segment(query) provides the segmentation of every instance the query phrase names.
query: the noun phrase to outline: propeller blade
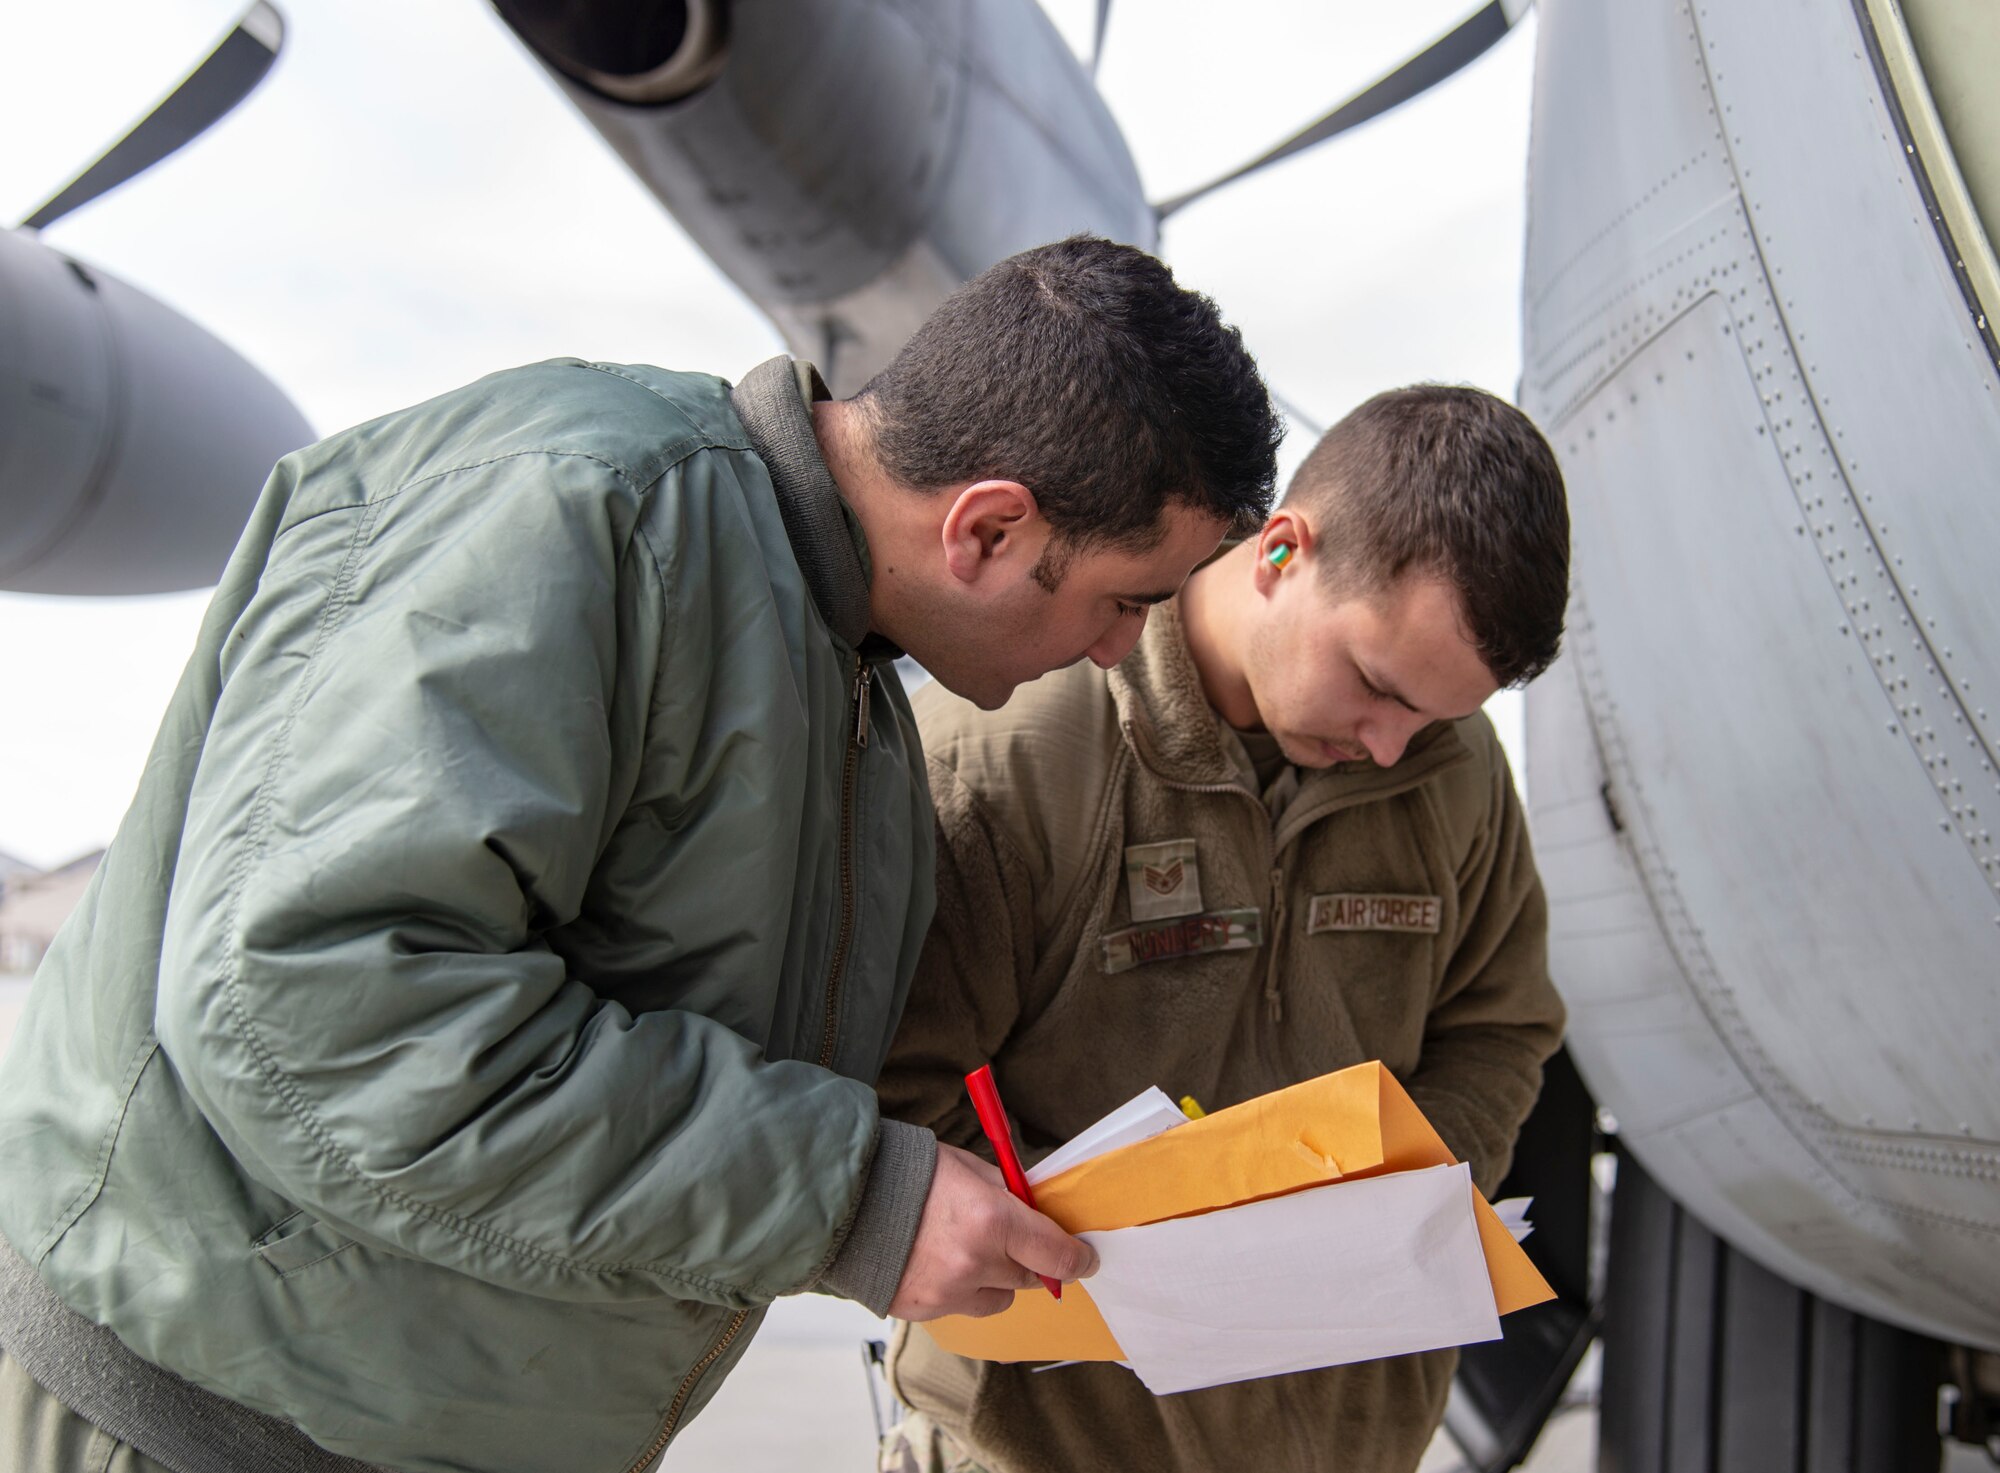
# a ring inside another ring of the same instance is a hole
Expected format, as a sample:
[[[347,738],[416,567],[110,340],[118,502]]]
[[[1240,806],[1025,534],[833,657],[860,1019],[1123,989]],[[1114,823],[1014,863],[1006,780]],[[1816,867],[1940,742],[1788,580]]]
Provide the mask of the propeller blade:
[[[1459,71],[1498,42],[1527,8],[1528,0],[1491,0],[1450,32],[1306,128],[1238,168],[1206,184],[1156,204],[1157,215],[1162,220],[1205,195],[1367,122],[1415,97]]]
[[[1111,0],[1097,0],[1095,19],[1093,45],[1089,68],[1089,74],[1093,80],[1096,78],[1102,58],[1111,4]]]
[[[283,41],[284,20],[267,0],[256,0],[234,27],[182,83],[65,188],[35,211],[23,224],[38,230],[124,183],[186,144],[225,116],[254,89],[274,63]]]

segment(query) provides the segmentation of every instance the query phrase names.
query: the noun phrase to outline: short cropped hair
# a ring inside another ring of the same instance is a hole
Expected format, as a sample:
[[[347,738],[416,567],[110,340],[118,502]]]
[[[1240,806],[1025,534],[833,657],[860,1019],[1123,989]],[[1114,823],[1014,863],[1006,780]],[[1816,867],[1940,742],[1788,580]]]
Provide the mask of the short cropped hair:
[[[919,492],[987,478],[1014,480],[1029,488],[1064,552],[1095,545],[1145,551],[1165,535],[1162,513],[1170,502],[1194,506],[1239,529],[1257,526],[1268,513],[1276,477],[1275,449],[1282,432],[1253,358],[1208,297],[1180,287],[1164,263],[1136,248],[1089,236],[1078,236],[1016,254],[991,267],[950,295],[858,397],[867,407],[876,459],[892,479]]]
[[[1382,393],[1361,405],[1328,431],[1295,474],[1285,498],[1316,512],[1317,557],[1325,577],[1345,592],[1377,593],[1408,571],[1441,576],[1458,590],[1466,632],[1490,674],[1503,687],[1524,685],[1546,669],[1559,652],[1568,595],[1569,522],[1562,476],[1550,446],[1525,414],[1493,395],[1470,387],[1424,384]]]

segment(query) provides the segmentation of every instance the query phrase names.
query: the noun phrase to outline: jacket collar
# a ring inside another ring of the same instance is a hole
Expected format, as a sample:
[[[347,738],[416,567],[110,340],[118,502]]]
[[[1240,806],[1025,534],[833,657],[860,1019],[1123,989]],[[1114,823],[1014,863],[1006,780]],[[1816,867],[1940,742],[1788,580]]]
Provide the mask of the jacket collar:
[[[1138,645],[1107,677],[1126,741],[1140,762],[1169,784],[1195,787],[1238,786],[1238,778],[1187,643],[1178,596],[1153,610]],[[1288,809],[1282,829],[1288,834],[1333,808],[1404,792],[1471,757],[1455,723],[1437,722],[1417,734],[1396,766],[1386,769],[1363,763],[1302,772],[1301,790]]]
[[[1152,609],[1140,640],[1126,658],[1109,672],[1108,683],[1128,739],[1148,766],[1170,781],[1194,785],[1235,784],[1236,772],[1205,694],[1186,639],[1178,596]]]
[[[833,634],[858,651],[869,637],[869,586],[871,577],[865,539],[857,520],[841,496],[820,452],[809,405],[832,397],[814,365],[782,354],[749,371],[731,393],[731,404],[745,428],[751,446],[769,473],[789,541],[818,610]]]

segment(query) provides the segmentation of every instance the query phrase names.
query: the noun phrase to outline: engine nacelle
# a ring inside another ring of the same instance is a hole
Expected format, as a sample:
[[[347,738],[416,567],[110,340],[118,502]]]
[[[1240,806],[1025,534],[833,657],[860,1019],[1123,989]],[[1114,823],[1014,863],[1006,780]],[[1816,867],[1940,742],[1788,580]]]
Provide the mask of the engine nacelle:
[[[1081,66],[1033,0],[936,0],[917,6],[878,0],[772,0],[725,9],[719,2],[625,6],[495,0],[496,8],[606,140],[699,244],[782,329],[795,350],[817,362],[837,393],[858,390],[950,290],[1007,254],[1085,230],[1152,249],[1158,226],[1121,133]]]
[[[270,380],[204,329],[108,273],[72,260],[27,231],[0,232],[0,426],[0,589],[36,593],[133,594],[199,587],[214,582],[274,461],[314,438],[306,420]]]
[[[1921,126],[1929,100],[1921,76],[1892,67],[1895,7],[1547,2],[1540,7],[1521,403],[1548,429],[1571,490],[1575,583],[1567,653],[1528,696],[1529,792],[1551,912],[1551,965],[1570,1007],[1570,1051],[1633,1156],[1699,1222],[1782,1279],[1851,1310],[1951,1342],[2000,1349],[2000,1038],[1993,998],[2000,962],[1999,622],[2000,352],[1967,278],[1990,248],[1977,218],[1948,203],[1957,170]]]

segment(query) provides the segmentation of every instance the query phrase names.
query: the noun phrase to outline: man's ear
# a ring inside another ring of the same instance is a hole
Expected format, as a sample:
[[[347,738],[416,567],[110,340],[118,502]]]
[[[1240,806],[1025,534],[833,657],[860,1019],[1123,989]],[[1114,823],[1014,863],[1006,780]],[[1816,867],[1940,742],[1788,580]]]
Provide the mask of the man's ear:
[[[955,493],[942,521],[941,536],[947,568],[957,580],[969,584],[999,567],[1019,563],[1024,572],[1034,567],[1047,531],[1032,491],[1015,481],[989,480],[974,483]]]
[[[1266,522],[1254,540],[1253,576],[1257,590],[1268,597],[1285,577],[1309,576],[1306,567],[1313,553],[1314,535],[1309,522],[1296,511],[1280,507]]]

